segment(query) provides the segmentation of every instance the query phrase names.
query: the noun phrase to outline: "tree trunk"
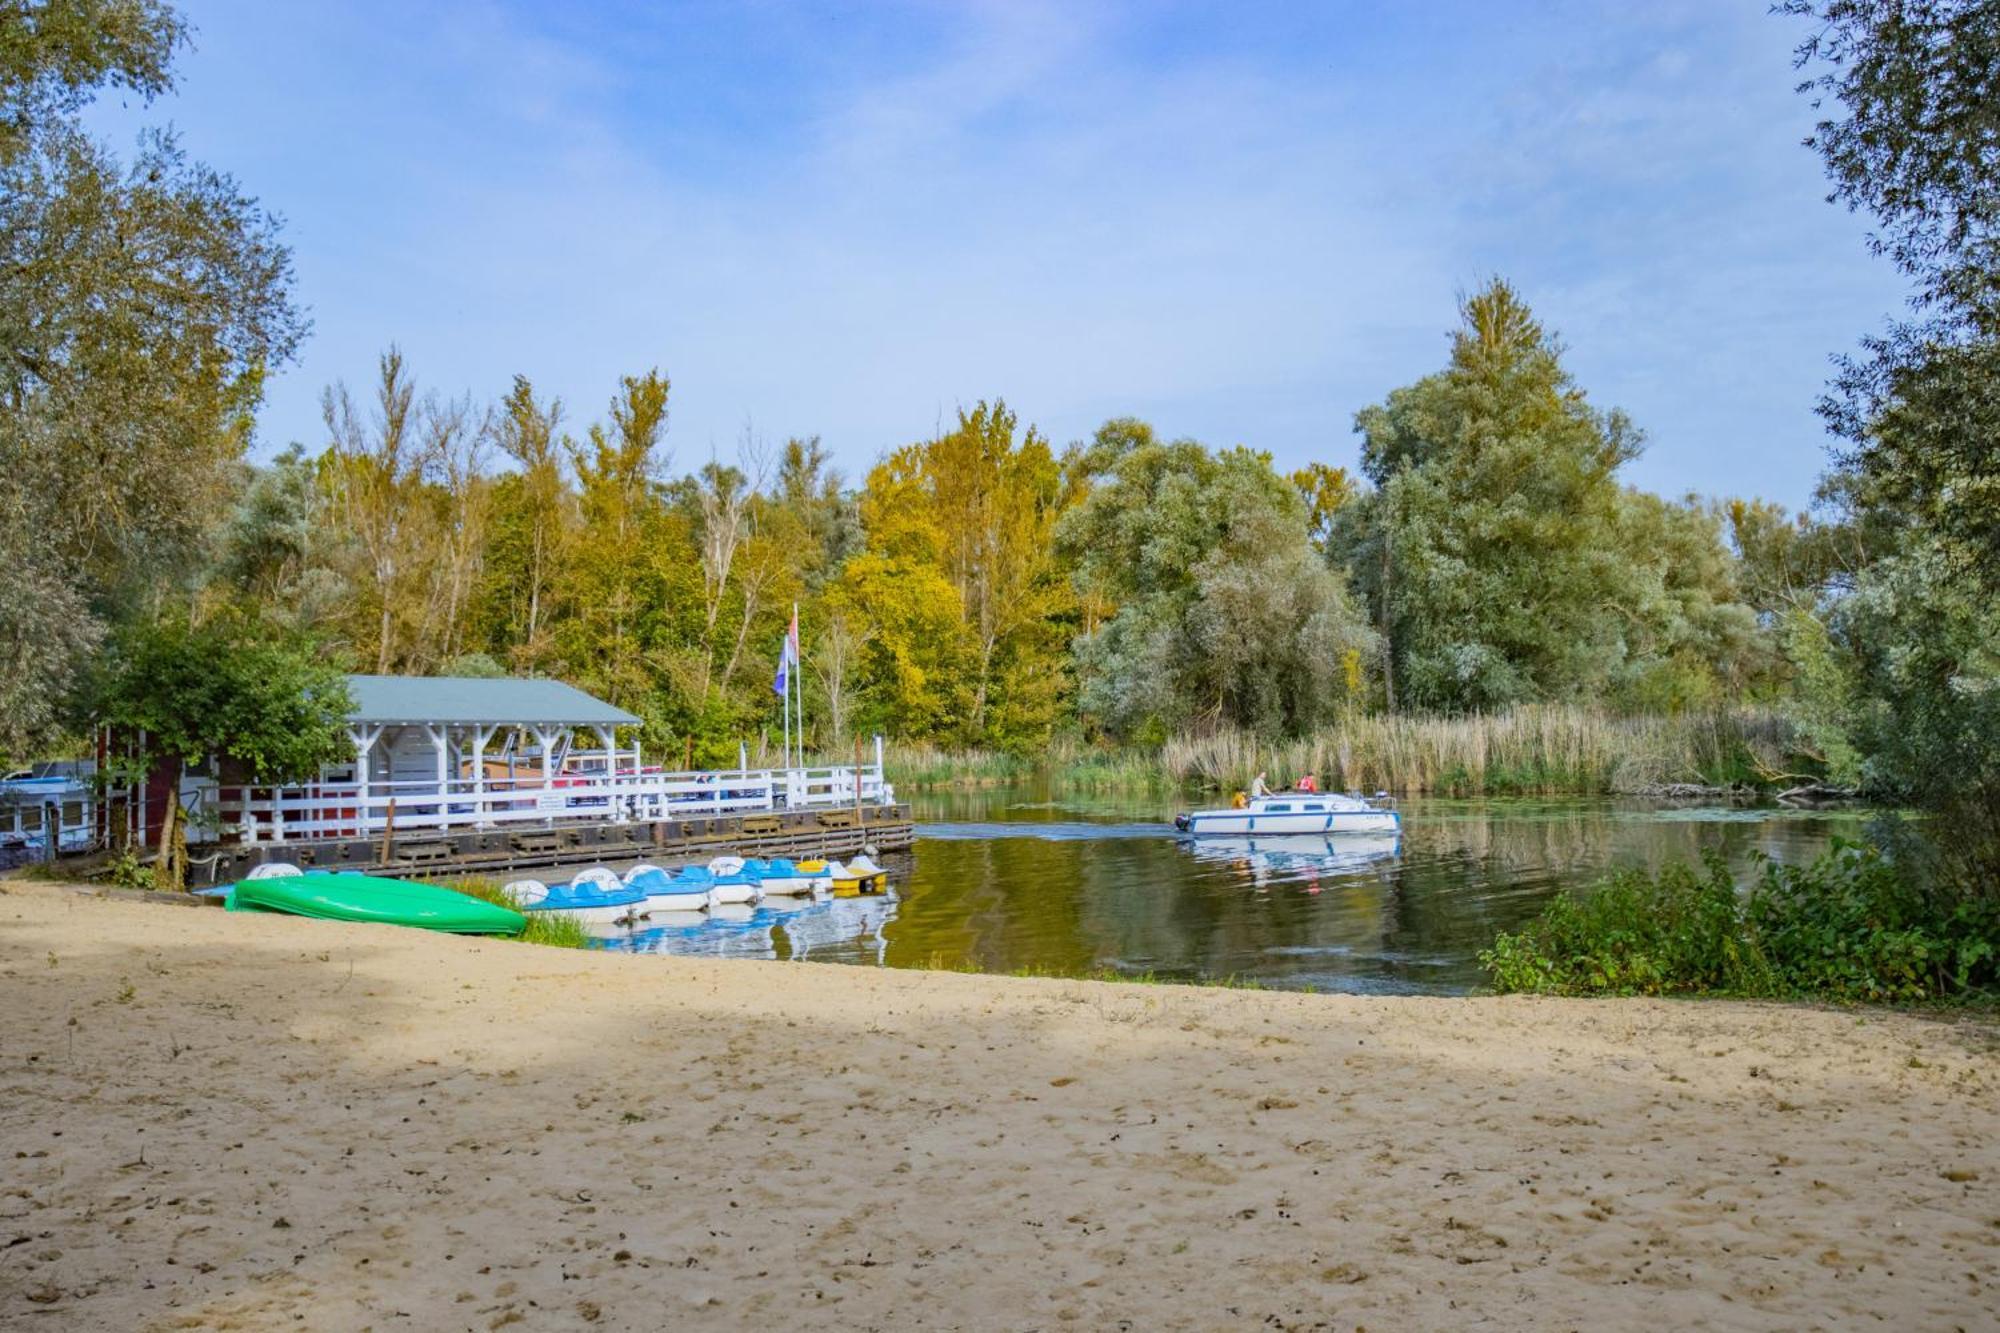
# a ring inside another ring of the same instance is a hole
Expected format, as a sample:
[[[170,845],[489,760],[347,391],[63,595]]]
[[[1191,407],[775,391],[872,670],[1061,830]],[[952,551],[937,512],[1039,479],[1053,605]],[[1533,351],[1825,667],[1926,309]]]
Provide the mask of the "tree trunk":
[[[184,879],[174,856],[177,827],[180,815],[179,793],[184,766],[182,762],[176,760],[172,783],[167,799],[167,807],[160,834],[155,870],[155,886],[162,891],[179,891],[185,887]]]

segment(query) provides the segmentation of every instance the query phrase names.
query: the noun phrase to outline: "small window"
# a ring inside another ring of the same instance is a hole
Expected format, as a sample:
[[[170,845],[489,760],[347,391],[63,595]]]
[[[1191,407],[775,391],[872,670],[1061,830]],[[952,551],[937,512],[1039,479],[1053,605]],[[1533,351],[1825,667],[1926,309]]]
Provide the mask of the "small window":
[[[1324,812],[1325,808],[1322,804],[1312,804],[1310,803],[1303,806],[1303,810],[1307,812],[1318,813]]]
[[[1272,804],[1265,807],[1267,813],[1283,813],[1290,812],[1291,808],[1290,804]]]

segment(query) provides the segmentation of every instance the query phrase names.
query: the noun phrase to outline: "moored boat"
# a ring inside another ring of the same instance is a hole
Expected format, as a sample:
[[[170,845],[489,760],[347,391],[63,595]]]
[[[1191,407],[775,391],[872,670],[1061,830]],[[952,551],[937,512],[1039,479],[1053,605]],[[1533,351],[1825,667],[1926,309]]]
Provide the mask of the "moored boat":
[[[684,880],[655,865],[641,864],[627,871],[624,878],[625,886],[642,890],[645,895],[643,910],[649,915],[677,912],[699,912],[708,905],[709,885],[705,882],[698,884]]]
[[[642,911],[647,897],[646,889],[625,885],[615,873],[604,867],[594,867],[578,874],[566,884],[550,885],[531,879],[511,882],[505,890],[522,912],[531,916],[538,913],[565,914],[586,923],[618,922],[629,919]]]
[[[714,867],[737,858],[718,858],[710,866],[686,866],[675,877],[676,883],[692,889],[699,888],[707,894],[706,903],[709,908],[732,904],[754,902],[760,895],[760,883],[739,869],[718,871]]]
[[[767,860],[754,859],[742,863],[742,872],[757,878],[763,895],[767,897],[781,897],[804,896],[831,890],[831,876],[823,872],[816,874],[810,873],[794,862],[784,857]]]
[[[887,871],[880,867],[865,852],[846,862],[831,862],[828,866],[833,879],[833,889],[836,894],[847,895],[880,893],[887,888]]]
[[[1188,836],[1395,833],[1401,830],[1400,812],[1354,796],[1327,793],[1291,791],[1253,797],[1243,807],[1187,812],[1175,816],[1175,827]]]

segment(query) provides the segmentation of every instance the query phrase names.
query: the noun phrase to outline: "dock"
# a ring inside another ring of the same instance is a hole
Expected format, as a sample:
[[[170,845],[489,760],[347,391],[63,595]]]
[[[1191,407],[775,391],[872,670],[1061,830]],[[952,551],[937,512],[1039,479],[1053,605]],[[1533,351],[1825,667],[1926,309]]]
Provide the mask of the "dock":
[[[720,855],[846,858],[870,847],[881,853],[905,850],[914,842],[915,828],[909,805],[892,803],[855,807],[766,811],[644,821],[578,822],[514,829],[412,829],[408,834],[223,845],[195,858],[191,881],[196,887],[235,882],[263,863],[284,862],[307,868],[338,869],[393,876],[497,875],[519,870],[646,860],[670,863],[703,862]]]

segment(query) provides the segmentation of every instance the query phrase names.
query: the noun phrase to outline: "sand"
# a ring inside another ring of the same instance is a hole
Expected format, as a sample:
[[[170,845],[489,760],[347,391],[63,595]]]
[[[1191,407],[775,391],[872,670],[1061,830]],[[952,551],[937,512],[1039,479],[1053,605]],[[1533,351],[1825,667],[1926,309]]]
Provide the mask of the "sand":
[[[1974,1328],[2000,1324],[2000,1042],[1991,1026],[1902,1015],[1717,1003],[1373,999],[597,954],[120,900],[15,882],[0,884],[0,1162],[0,1327],[37,1329],[1280,1328]]]

